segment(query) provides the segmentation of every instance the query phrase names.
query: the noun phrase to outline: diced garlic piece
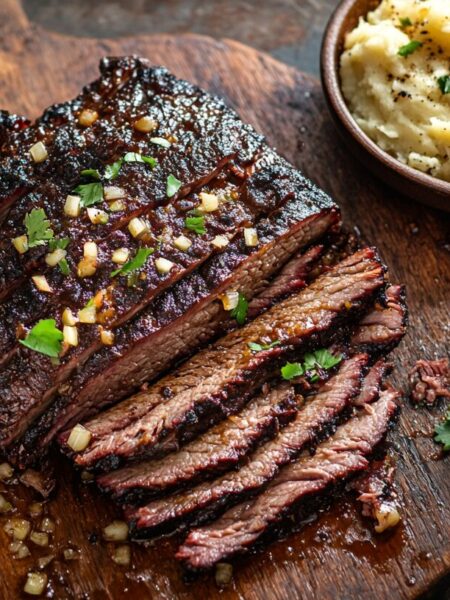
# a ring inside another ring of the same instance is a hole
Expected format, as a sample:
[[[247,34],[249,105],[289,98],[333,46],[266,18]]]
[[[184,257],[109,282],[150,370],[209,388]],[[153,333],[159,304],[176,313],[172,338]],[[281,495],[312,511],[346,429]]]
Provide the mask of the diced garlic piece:
[[[91,432],[82,425],[78,424],[73,427],[67,441],[67,446],[75,452],[80,452],[86,449],[90,442],[92,436]]]
[[[224,235],[217,235],[211,242],[213,246],[220,249],[226,247],[229,243],[229,239]]]
[[[0,481],[3,481],[9,479],[13,476],[14,472],[13,467],[8,463],[5,462],[0,464]]]
[[[23,541],[14,541],[9,544],[9,550],[15,559],[22,559],[30,556],[30,552],[28,548]]]
[[[125,210],[126,206],[123,200],[119,199],[114,201],[109,204],[109,210],[112,212],[119,212]]]
[[[51,518],[47,517],[46,517],[42,519],[40,527],[40,530],[47,533],[52,533],[54,532],[56,527],[55,523]]]
[[[174,246],[180,250],[183,251],[187,251],[192,244],[192,241],[187,237],[183,235],[178,236],[174,241]]]
[[[258,245],[259,241],[256,229],[254,228],[244,228],[244,238],[246,246],[250,247],[254,247]]]
[[[88,306],[78,311],[78,316],[79,322],[86,324],[95,324],[97,317],[95,304],[91,306]]]
[[[23,541],[28,535],[30,531],[31,527],[30,522],[24,519],[16,517],[18,518],[10,518],[4,526],[4,530],[8,536],[16,540]]]
[[[34,162],[39,163],[45,161],[48,156],[48,153],[46,147],[43,142],[40,141],[36,143],[30,148],[30,154]]]
[[[48,579],[46,573],[28,572],[27,579],[24,588],[24,592],[28,594],[37,596],[42,595],[47,585]]]
[[[81,211],[81,198],[76,195],[67,195],[64,207],[64,211],[65,215],[74,218],[79,216]]]
[[[77,274],[79,278],[90,277],[95,274],[97,267],[96,259],[90,258],[84,258],[79,261],[77,268]]]
[[[135,217],[130,220],[128,227],[129,231],[134,238],[137,238],[143,234],[148,232],[149,230],[148,224],[144,220],[140,218]]]
[[[74,326],[78,322],[78,318],[75,316],[70,308],[65,308],[62,314],[62,319],[63,325],[70,326]]]
[[[109,200],[107,201],[114,200],[124,198],[126,197],[126,191],[121,188],[117,186],[105,186],[103,191],[105,200]]]
[[[30,541],[39,546],[44,547],[48,546],[49,542],[49,537],[47,533],[34,531],[30,535]]]
[[[144,116],[134,122],[134,129],[140,132],[144,133],[148,133],[154,131],[158,126],[158,122],[149,116]]]
[[[23,254],[27,252],[28,250],[28,239],[27,235],[23,235],[17,237],[12,240],[12,243],[15,248],[19,254]]]
[[[63,249],[59,248],[57,248],[52,252],[47,254],[45,258],[45,261],[48,266],[53,267],[54,267],[59,264],[60,261],[66,257],[67,253],[67,251]]]
[[[374,511],[374,515],[378,522],[374,529],[377,533],[381,533],[388,529],[396,526],[400,521],[401,517],[396,507],[392,505],[388,504],[383,504],[380,508]]]
[[[105,541],[116,542],[120,542],[124,541],[128,538],[129,530],[127,523],[123,521],[115,520],[103,529],[103,538]]]
[[[223,306],[224,310],[229,311],[230,311],[237,307],[239,300],[239,293],[236,291],[228,291],[219,298],[221,299]]]
[[[97,111],[90,109],[84,109],[80,114],[78,120],[80,125],[86,127],[90,126],[97,120],[99,116]]]
[[[117,564],[121,566],[129,566],[131,559],[131,555],[130,546],[124,544],[116,547],[112,556],[112,560]]]
[[[216,568],[215,575],[215,579],[216,583],[219,587],[223,587],[229,585],[232,579],[233,573],[233,566],[228,563],[217,563]]]
[[[8,501],[6,499],[1,493],[0,496],[0,514],[4,514],[8,512],[12,509],[12,504]]]
[[[37,559],[37,564],[39,568],[39,569],[43,569],[46,567],[54,560],[55,556],[53,555],[46,555],[48,556],[44,556]]]
[[[115,336],[113,332],[108,330],[102,329],[100,335],[101,341],[104,345],[109,346],[113,345],[114,344]]]
[[[171,261],[162,257],[160,257],[155,260],[155,266],[157,270],[160,274],[167,274],[174,267],[174,263]]]
[[[90,206],[87,210],[88,216],[90,220],[93,224],[99,224],[103,225],[107,223],[109,219],[108,215],[105,211],[91,207]]]
[[[208,212],[212,212],[218,209],[219,203],[218,197],[214,194],[203,192],[202,191],[199,195],[202,203],[200,207],[202,211]]]
[[[86,242],[84,245],[83,250],[83,254],[85,258],[89,258],[96,259],[98,256],[98,248],[96,243],[91,241],[92,242]]]
[[[34,502],[29,505],[28,510],[29,515],[33,517],[36,517],[41,515],[43,511],[43,507],[42,503],[38,502]]]
[[[48,282],[45,276],[40,275],[36,275],[31,278],[33,281],[37,289],[40,291],[48,293],[53,293],[53,291]]]
[[[117,264],[123,264],[127,262],[130,254],[130,252],[128,248],[117,248],[113,253],[111,258],[112,262],[116,263]]]
[[[63,338],[65,343],[69,345],[74,347],[78,346],[78,331],[76,327],[72,326],[64,325],[63,330]]]

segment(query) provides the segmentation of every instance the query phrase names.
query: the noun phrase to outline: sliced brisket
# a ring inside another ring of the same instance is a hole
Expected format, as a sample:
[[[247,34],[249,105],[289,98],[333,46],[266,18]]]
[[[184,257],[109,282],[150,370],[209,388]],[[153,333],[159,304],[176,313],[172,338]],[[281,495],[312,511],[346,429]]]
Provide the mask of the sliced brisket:
[[[232,508],[212,525],[192,530],[176,555],[189,570],[208,569],[218,562],[248,550],[256,541],[286,518],[289,513],[298,509],[305,500],[365,469],[369,466],[368,458],[385,436],[397,409],[395,391],[384,392],[369,412],[364,411],[339,428],[333,437],[319,446],[313,458],[307,455],[283,469],[264,492],[255,499]]]
[[[107,412],[93,422],[87,422],[86,427],[93,433],[90,447],[75,457],[75,463],[84,466],[92,466],[100,460],[106,458],[114,460],[127,459],[159,450],[160,443],[173,442],[174,447],[201,417],[201,426],[210,419],[215,420],[235,411],[251,388],[261,384],[296,350],[307,347],[314,341],[325,345],[337,328],[358,313],[384,284],[384,268],[372,249],[366,248],[348,258],[320,277],[304,290],[280,303],[246,326],[229,334],[210,348],[200,353],[150,389],[145,398],[140,397],[138,408],[133,397]],[[272,341],[279,340],[281,344],[253,356],[248,347],[249,342],[264,343],[268,339]],[[100,437],[95,430],[98,424],[103,433]]]
[[[280,422],[286,422],[295,416],[296,408],[295,394],[292,386],[286,383],[278,386],[271,390],[265,389],[237,415],[232,415],[186,445],[178,452],[170,454],[159,460],[145,462],[98,477],[97,482],[103,491],[112,493],[114,498],[121,502],[132,502],[159,495],[188,484],[195,483],[198,479],[208,477],[230,468],[241,460],[257,443],[276,434]]]
[[[141,538],[165,532],[194,519],[202,521],[223,508],[257,492],[275,476],[281,467],[297,456],[306,445],[310,445],[327,429],[332,428],[340,414],[351,405],[351,401],[360,391],[362,375],[368,359],[367,355],[359,355],[344,362],[336,375],[323,385],[315,396],[311,397],[303,408],[299,410],[294,421],[282,430],[275,439],[261,446],[249,458],[248,462],[237,471],[232,471],[211,482],[201,484],[187,491],[162,500],[154,501],[143,507],[129,510],[126,515],[132,524],[134,537]]]

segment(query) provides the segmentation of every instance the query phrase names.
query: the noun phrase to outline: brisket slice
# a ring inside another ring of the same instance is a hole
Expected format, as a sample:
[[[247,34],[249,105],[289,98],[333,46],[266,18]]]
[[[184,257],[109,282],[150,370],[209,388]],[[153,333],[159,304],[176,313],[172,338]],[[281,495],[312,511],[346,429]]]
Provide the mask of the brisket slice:
[[[162,500],[154,501],[145,506],[127,511],[127,517],[131,523],[134,538],[143,538],[165,532],[194,519],[204,520],[229,505],[238,502],[249,495],[255,494],[275,476],[281,467],[291,461],[308,445],[312,444],[318,437],[335,424],[342,412],[351,405],[353,398],[359,393],[363,371],[368,359],[367,355],[359,355],[344,362],[337,373],[319,389],[318,393],[307,401],[297,414],[294,421],[281,430],[276,438],[258,448],[238,471],[231,471],[213,481],[201,484],[187,491]]]
[[[201,478],[210,477],[235,465],[261,441],[276,434],[280,422],[284,423],[293,418],[296,412],[296,400],[293,386],[286,383],[271,389],[264,389],[236,415],[232,415],[183,447],[179,452],[171,453],[162,459],[137,464],[99,477],[97,483],[103,491],[112,493],[116,500],[130,502],[166,493],[187,484],[191,485]]]
[[[296,350],[305,349],[314,342],[324,345],[342,324],[348,323],[349,319],[357,315],[384,283],[384,269],[373,249],[365,248],[337,265],[328,273],[320,277],[307,288],[280,303],[241,329],[230,333],[210,348],[199,353],[174,372],[164,378],[149,390],[145,399],[141,398],[137,409],[133,398],[112,409],[94,422],[85,425],[93,434],[90,446],[74,458],[77,465],[90,466],[105,458],[128,459],[157,451],[161,443],[173,442],[174,448],[193,427],[207,423],[208,419],[217,420],[235,411],[251,389],[263,383]],[[248,342],[263,343],[267,340],[280,341],[279,345],[254,355],[249,351]],[[99,422],[103,431],[111,416],[116,427],[107,427],[105,436],[99,437],[95,431],[95,424]]]
[[[382,393],[380,400],[373,404],[369,412],[364,411],[339,428],[334,436],[319,446],[313,457],[306,455],[284,468],[261,495],[247,503],[242,503],[226,512],[219,520],[208,526],[191,531],[176,555],[188,569],[196,570],[209,568],[220,561],[246,551],[261,537],[285,519],[288,514],[298,509],[301,503],[315,495],[369,467],[369,459],[376,447],[383,439],[397,410],[396,398],[398,394],[392,391]]]
[[[81,367],[79,359],[72,367],[78,372],[69,382],[56,380],[48,359],[42,355],[39,363],[33,362],[38,367],[26,382],[19,376],[29,364],[30,353],[25,349],[11,362],[8,372],[0,373],[4,402],[0,410],[0,420],[4,422],[4,445],[18,439],[28,427],[27,432],[14,449],[15,461],[26,462],[28,454],[39,445],[46,446],[61,428],[99,410],[104,406],[124,397],[147,380],[152,379],[179,359],[218,333],[223,322],[228,318],[217,298],[228,289],[238,289],[250,299],[259,289],[259,281],[273,274],[301,247],[320,237],[339,222],[339,215],[327,198],[318,195],[311,201],[311,189],[297,190],[293,187],[285,205],[269,219],[263,219],[257,226],[259,247],[248,247],[240,236],[221,253],[213,256],[198,269],[158,296],[150,306],[125,326],[117,328],[114,347],[104,347]],[[57,390],[62,396],[48,408]]]
[[[383,358],[381,358],[372,366],[366,375],[362,384],[360,392],[353,402],[354,406],[361,406],[369,404],[375,401],[378,397],[382,387],[385,377],[392,371],[392,365]]]
[[[359,351],[367,351],[372,352],[374,350],[387,352],[397,345],[406,332],[407,316],[407,310],[405,302],[405,292],[403,286],[397,285],[391,285],[386,289],[384,305],[379,304],[361,320],[357,330],[351,340],[351,344]]]

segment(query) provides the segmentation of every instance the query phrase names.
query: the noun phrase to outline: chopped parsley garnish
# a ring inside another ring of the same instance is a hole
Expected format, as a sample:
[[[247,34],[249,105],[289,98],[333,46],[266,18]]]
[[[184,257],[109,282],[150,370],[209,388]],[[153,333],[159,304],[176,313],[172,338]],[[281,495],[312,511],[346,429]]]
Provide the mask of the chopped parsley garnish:
[[[66,238],[54,238],[49,241],[49,250],[52,252],[56,250],[57,249],[66,249],[70,242],[70,238],[64,237]]]
[[[115,179],[118,175],[120,170],[123,163],[123,159],[120,159],[105,167],[105,171],[104,175],[105,179],[110,180],[111,180]]]
[[[333,356],[327,349],[321,349],[311,353],[305,353],[303,363],[287,363],[281,370],[282,377],[287,380],[289,380],[300,376],[307,375],[312,383],[319,379],[319,370],[328,370],[340,363],[342,360],[342,355]]]
[[[145,163],[150,165],[153,170],[157,164],[157,160],[150,156],[141,155],[140,153],[132,152],[128,152],[120,159],[111,164],[106,166],[104,175],[105,179],[109,180],[113,180],[117,177],[124,162],[134,162]]]
[[[68,263],[66,259],[67,258],[63,258],[59,261],[58,266],[61,272],[64,276],[68,276],[70,273],[70,271]]]
[[[243,325],[246,319],[247,314],[248,310],[248,302],[243,294],[239,293],[237,306],[233,309],[232,309],[230,313],[231,317],[235,319],[238,325]]]
[[[32,350],[53,358],[57,358],[60,352],[63,339],[63,334],[56,326],[56,321],[53,319],[45,319],[39,321],[29,332],[24,340],[19,340],[21,344]]]
[[[40,209],[34,208],[25,216],[24,223],[27,229],[28,241],[28,247],[30,248],[45,244],[54,237],[54,235],[50,222],[47,218],[44,209],[40,208]]]
[[[93,178],[97,180],[100,180],[100,176],[101,178],[99,171],[96,169],[85,169],[81,171],[81,175],[84,176],[88,176]]]
[[[412,40],[407,44],[399,48],[398,53],[399,56],[405,57],[413,53],[414,52],[423,45],[421,41]]]
[[[282,343],[278,340],[275,341],[269,344],[261,344],[253,342],[248,342],[248,346],[252,352],[259,352],[268,350]]]
[[[403,29],[412,25],[412,22],[410,18],[408,17],[404,17],[399,19],[400,24]]]
[[[143,266],[150,255],[153,254],[154,250],[153,248],[140,248],[136,254],[134,258],[127,262],[120,268],[116,270],[111,273],[111,277],[114,277],[118,275],[126,275],[139,269]]]
[[[438,84],[442,93],[446,94],[450,93],[450,75],[446,75],[438,78]]]
[[[206,233],[205,222],[205,216],[193,216],[185,218],[185,227],[189,230],[193,231],[200,235]]]
[[[84,207],[88,207],[100,202],[103,200],[103,187],[101,183],[95,182],[96,183],[82,184],[75,188],[75,193],[79,195],[81,199],[81,205]]]
[[[172,145],[171,144],[167,139],[160,137],[152,137],[154,138],[150,138],[150,142],[154,144],[158,145],[164,148],[168,148]]]
[[[444,421],[435,427],[435,435],[434,440],[439,443],[443,444],[443,451],[450,451],[450,409],[446,415]]]
[[[182,184],[176,177],[171,174],[167,177],[167,197],[170,198],[174,196],[178,191],[182,185]]]

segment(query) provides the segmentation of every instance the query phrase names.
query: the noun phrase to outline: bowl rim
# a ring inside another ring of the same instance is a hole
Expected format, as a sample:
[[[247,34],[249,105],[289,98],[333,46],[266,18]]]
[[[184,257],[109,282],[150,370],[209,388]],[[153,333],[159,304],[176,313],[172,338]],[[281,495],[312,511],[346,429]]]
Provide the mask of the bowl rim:
[[[379,147],[360,127],[351,113],[342,92],[339,71],[339,60],[338,47],[340,35],[348,14],[358,0],[342,0],[333,13],[325,30],[321,51],[321,74],[323,87],[333,111],[350,135],[361,145],[366,149],[373,158],[382,163],[387,167],[416,185],[424,187],[444,197],[450,197],[450,183],[415,169],[403,163]]]

